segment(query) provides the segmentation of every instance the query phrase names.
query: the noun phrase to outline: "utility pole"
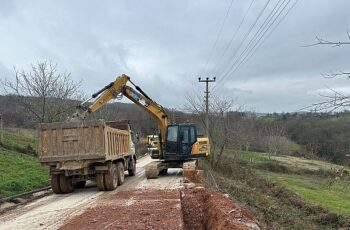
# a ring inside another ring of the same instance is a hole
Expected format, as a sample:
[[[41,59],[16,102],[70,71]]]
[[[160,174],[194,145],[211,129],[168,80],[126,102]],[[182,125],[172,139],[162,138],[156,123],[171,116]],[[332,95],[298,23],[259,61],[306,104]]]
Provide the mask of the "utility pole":
[[[172,123],[175,124],[176,124],[175,117],[175,108],[172,108]]]
[[[209,138],[209,92],[209,84],[210,82],[214,82],[216,81],[216,77],[213,77],[213,79],[209,79],[207,76],[205,80],[200,79],[202,78],[200,77],[198,78],[199,82],[205,82],[206,84],[205,98],[206,112],[205,122],[206,128],[206,133]]]
[[[4,140],[3,135],[3,121],[1,113],[0,115],[0,133],[1,131],[0,138],[0,143],[3,143]]]

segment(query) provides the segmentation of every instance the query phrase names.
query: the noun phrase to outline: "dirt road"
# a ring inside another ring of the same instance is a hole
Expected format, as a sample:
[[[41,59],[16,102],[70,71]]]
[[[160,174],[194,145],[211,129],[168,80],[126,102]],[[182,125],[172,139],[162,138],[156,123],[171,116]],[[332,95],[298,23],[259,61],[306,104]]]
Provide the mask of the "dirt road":
[[[0,216],[0,230],[17,229],[57,229],[63,225],[69,219],[84,212],[87,208],[92,207],[97,203],[106,197],[123,191],[137,189],[156,189],[177,188],[181,186],[180,181],[182,177],[182,169],[169,169],[169,173],[168,176],[161,177],[156,180],[147,180],[144,175],[144,171],[143,167],[153,160],[149,157],[144,157],[137,161],[137,174],[133,177],[127,177],[125,183],[114,191],[108,192],[99,192],[96,187],[92,185],[87,188],[77,190],[73,193],[64,195],[58,195],[54,194],[44,197],[33,202],[10,211]]]
[[[59,195],[53,194],[39,199],[31,203],[16,208],[0,216],[0,230],[36,229],[59,229],[64,230],[87,229],[141,229],[166,229],[183,230],[187,229],[196,230],[209,229],[218,230],[239,229],[237,230],[259,229],[256,220],[246,211],[233,202],[225,195],[217,191],[205,188],[199,185],[193,189],[183,183],[182,169],[168,169],[168,176],[163,176],[153,180],[146,180],[143,166],[152,161],[149,156],[138,160],[136,176],[127,178],[123,185],[119,187],[114,191],[106,192],[101,192],[92,184],[86,188],[78,190],[71,194]]]

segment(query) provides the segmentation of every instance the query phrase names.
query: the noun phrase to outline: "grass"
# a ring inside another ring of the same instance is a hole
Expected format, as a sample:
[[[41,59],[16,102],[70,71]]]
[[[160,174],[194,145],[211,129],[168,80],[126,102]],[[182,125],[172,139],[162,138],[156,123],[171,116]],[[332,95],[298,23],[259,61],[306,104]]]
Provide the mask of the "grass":
[[[32,156],[16,152],[10,151],[4,148],[0,148],[0,196],[9,196],[14,195],[28,191],[47,185],[49,177],[48,171],[47,167],[40,165],[37,158]]]
[[[47,185],[49,177],[48,168],[40,164],[37,157],[35,157],[35,150],[36,144],[35,131],[22,129],[7,129],[4,133],[4,140],[0,148],[0,196],[10,196],[25,192]]]
[[[288,189],[294,192],[303,198],[313,203],[321,205],[326,208],[332,212],[350,217],[350,194],[348,190],[341,190],[344,185],[342,182],[338,182],[330,188],[327,187],[328,182],[326,178],[321,178],[316,176],[302,175],[296,175],[276,173],[267,173],[266,177],[272,181],[276,182],[284,186]]]
[[[268,155],[264,153],[248,152],[241,152],[240,154],[246,159],[253,159],[254,165],[262,175],[263,175],[268,179],[281,185],[297,194],[304,199],[315,204],[323,206],[332,212],[350,217],[350,190],[343,190],[346,184],[342,181],[338,181],[330,187],[328,186],[331,179],[334,180],[335,176],[331,169],[341,168],[341,166],[327,162],[290,156],[274,156],[268,161]]]
[[[9,129],[5,129],[3,134],[4,138],[3,142],[1,143],[4,148],[18,152],[25,153],[34,154],[35,156],[35,151],[37,144],[36,132],[33,130],[28,129],[12,128],[7,128]]]
[[[318,170],[330,170],[338,168],[341,168],[341,166],[331,163],[323,161],[298,157],[290,156],[271,156],[270,160],[267,153],[266,153],[247,151],[226,150],[225,154],[229,156],[237,157],[245,159],[256,163],[267,162],[276,162],[281,165],[283,165],[287,167],[293,167],[297,169],[304,169],[317,171]]]
[[[341,167],[327,162],[288,156],[276,156],[269,160],[267,154],[254,152],[226,150],[220,165],[214,170],[213,175],[207,176],[208,184],[219,188],[230,195],[253,213],[262,224],[263,222],[263,227],[269,229],[327,229],[350,228],[350,195],[349,191],[343,191],[344,183],[339,181],[329,188],[328,183],[330,178],[336,178],[331,169]],[[209,179],[215,177],[215,182]]]

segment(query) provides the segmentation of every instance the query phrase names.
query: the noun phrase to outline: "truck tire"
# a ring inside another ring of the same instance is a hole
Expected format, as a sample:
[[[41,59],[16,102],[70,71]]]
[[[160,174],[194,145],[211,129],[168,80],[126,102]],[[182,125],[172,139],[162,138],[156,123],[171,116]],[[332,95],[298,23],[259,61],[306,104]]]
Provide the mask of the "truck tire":
[[[64,176],[66,175],[60,174],[59,180],[60,188],[62,193],[69,193],[73,192],[75,188],[74,187],[72,180],[72,179],[73,178],[69,177]]]
[[[117,172],[117,168],[115,164],[111,164],[110,168],[108,172],[109,173],[104,174],[104,181],[105,189],[110,191],[116,189],[119,183]]]
[[[135,157],[132,157],[129,165],[128,174],[130,176],[135,176],[136,174],[136,162],[134,158]]]
[[[103,173],[99,173],[97,174],[96,175],[96,182],[97,188],[101,191],[105,191],[106,189],[105,190],[104,179],[104,175]]]
[[[122,162],[118,162],[116,163],[117,169],[118,181],[118,185],[122,185],[124,181],[125,177],[124,176],[124,166]]]
[[[60,176],[59,174],[55,174],[51,175],[51,187],[54,193],[59,194],[63,193],[62,192],[60,188],[60,184],[59,180]]]
[[[85,187],[86,183],[86,181],[80,181],[76,183],[75,188],[76,188],[80,189]]]

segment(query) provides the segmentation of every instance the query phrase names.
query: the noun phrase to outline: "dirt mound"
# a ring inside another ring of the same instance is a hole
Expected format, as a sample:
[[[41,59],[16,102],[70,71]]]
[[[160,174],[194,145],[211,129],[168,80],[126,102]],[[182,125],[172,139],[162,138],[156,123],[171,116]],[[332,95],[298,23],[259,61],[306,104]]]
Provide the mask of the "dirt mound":
[[[178,190],[137,190],[135,191],[122,192],[106,197],[102,203],[101,201],[102,206],[99,206],[89,209],[81,215],[75,217],[60,229],[64,230],[85,229],[141,229],[170,229],[172,230],[183,229],[183,224],[180,201],[179,197],[180,195]]]
[[[222,194],[216,191],[204,188],[193,188],[195,189],[169,190],[145,190],[123,191],[107,196],[95,207],[89,209],[82,214],[73,218],[64,226],[60,229],[68,230],[73,229],[189,229],[193,230],[210,229],[259,229],[254,218],[247,212],[243,210]]]
[[[184,170],[183,173],[184,178],[196,184],[201,184],[201,185],[203,184],[204,172],[203,170]]]

